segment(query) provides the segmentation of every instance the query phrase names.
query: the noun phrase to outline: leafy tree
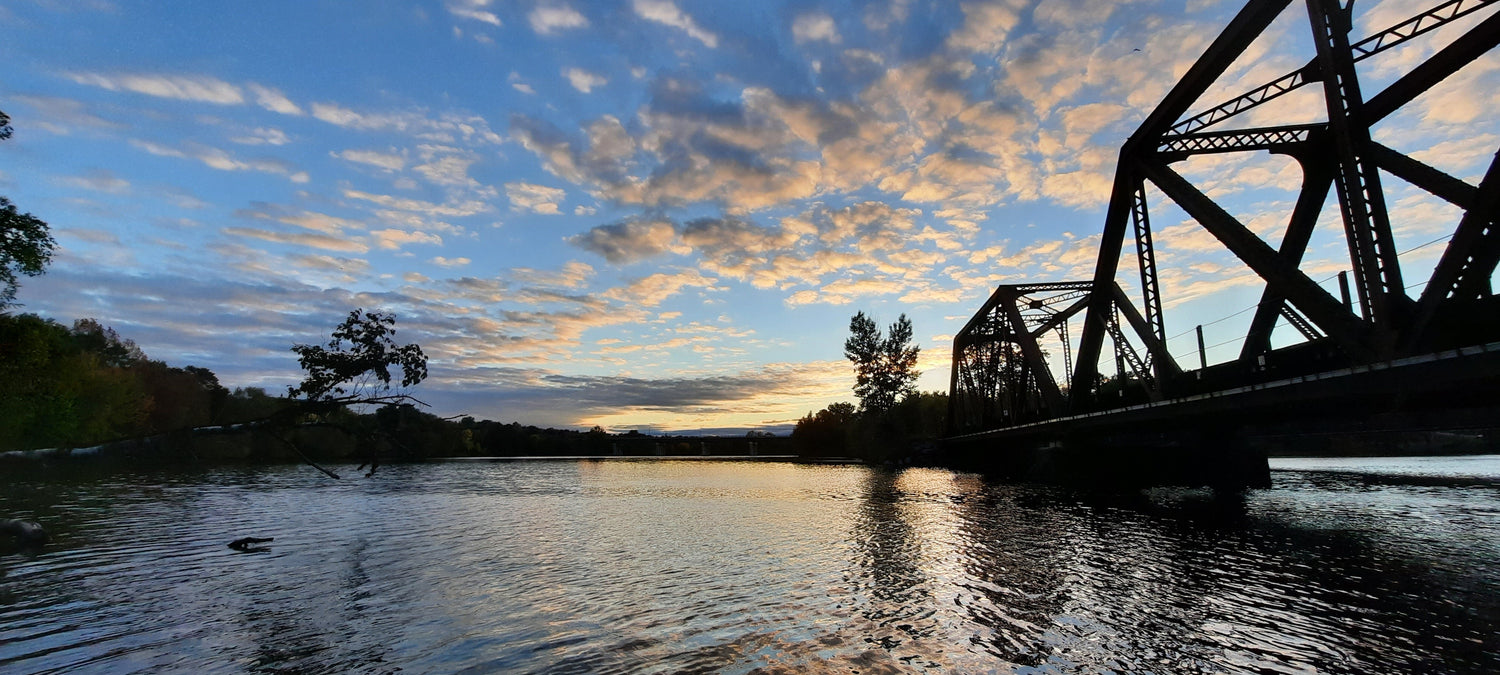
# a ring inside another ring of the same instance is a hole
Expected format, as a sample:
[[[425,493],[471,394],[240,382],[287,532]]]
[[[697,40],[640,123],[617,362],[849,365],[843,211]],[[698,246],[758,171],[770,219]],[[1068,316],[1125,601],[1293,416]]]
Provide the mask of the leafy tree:
[[[292,349],[299,357],[299,363],[307,374],[301,385],[289,388],[289,396],[294,402],[281,421],[320,416],[326,421],[338,423],[328,417],[348,406],[377,405],[378,429],[403,457],[419,456],[402,440],[415,440],[406,430],[422,418],[409,404],[422,403],[404,392],[392,393],[392,368],[400,368],[399,387],[406,388],[417,384],[427,377],[427,358],[417,344],[397,345],[394,340],[395,316],[386,313],[356,309],[333,331],[328,346],[295,344]],[[365,432],[369,455],[366,461],[372,476],[379,464],[377,449],[385,444]],[[339,478],[337,474],[315,463],[293,443],[282,436],[277,436],[307,463],[330,477]]]
[[[73,341],[80,350],[97,354],[105,366],[114,367],[128,367],[146,361],[147,357],[132,340],[122,338],[113,328],[104,326],[93,318],[76,319],[70,332]]]
[[[851,337],[845,342],[845,355],[854,365],[856,380],[854,390],[863,412],[879,415],[889,410],[904,396],[916,391],[915,382],[920,373],[915,368],[920,348],[910,344],[913,331],[910,320],[903,314],[889,328],[888,334],[883,337],[874,320],[860,312],[850,319]]]
[[[0,197],[0,308],[12,304],[19,286],[17,275],[39,276],[50,261],[55,245],[46,223],[28,213],[21,213],[6,197]]]
[[[29,213],[21,213],[6,197],[0,197],[0,309],[12,304],[18,289],[17,274],[39,276],[50,261],[55,245],[47,224]],[[0,140],[9,139],[12,133],[9,116],[0,110]]]
[[[404,394],[390,395],[393,366],[401,370],[400,387],[409,387],[419,383],[427,376],[426,356],[417,344],[397,346],[393,340],[395,319],[393,315],[356,309],[333,332],[327,347],[297,344],[291,348],[299,357],[299,364],[308,373],[302,384],[289,389],[289,396],[312,402],[363,403],[393,402],[410,398]]]
[[[108,344],[120,345],[100,339],[107,329],[85,334],[31,314],[0,316],[0,397],[0,449],[85,446],[141,434],[154,404],[138,373],[126,363],[113,360],[103,350]]]
[[[838,402],[829,405],[825,409],[806,415],[798,421],[791,435],[793,445],[802,456],[844,456],[848,454],[849,439],[854,424],[858,417],[858,411],[852,403]]]

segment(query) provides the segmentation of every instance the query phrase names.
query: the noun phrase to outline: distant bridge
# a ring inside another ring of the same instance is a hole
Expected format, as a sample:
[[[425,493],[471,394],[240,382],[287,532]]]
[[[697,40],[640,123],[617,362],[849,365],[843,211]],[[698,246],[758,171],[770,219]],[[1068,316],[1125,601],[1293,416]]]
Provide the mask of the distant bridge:
[[[1264,450],[1246,447],[1244,436],[1277,432],[1292,436],[1339,430],[1417,431],[1500,427],[1500,306],[1491,284],[1500,254],[1500,151],[1477,186],[1371,139],[1371,128],[1500,43],[1500,17],[1495,0],[1451,0],[1370,36],[1352,39],[1352,2],[1305,0],[1317,56],[1299,69],[1199,113],[1188,110],[1291,2],[1251,0],[1121,148],[1093,278],[1085,281],[1001,285],[954,339],[949,418],[949,447],[973,459],[1046,474],[1091,473],[1098,479],[1123,471],[1148,482],[1259,484],[1267,481]],[[1265,282],[1237,359],[1209,367],[1199,326],[1198,362],[1187,368],[1170,354],[1146,191],[1148,181]],[[1287,155],[1302,168],[1301,188],[1278,246],[1273,247],[1171,167],[1197,155],[1259,151]],[[1411,296],[1393,234],[1382,180],[1391,175],[1454,206],[1460,213],[1444,252],[1417,297]],[[1476,24],[1372,96],[1364,96],[1354,64],[1462,20]],[[1335,192],[1350,261],[1335,297],[1300,267],[1331,189]],[[1224,130],[1219,126],[1303,86],[1321,88],[1328,121]],[[1116,282],[1128,235],[1132,235],[1140,285],[1137,298]],[[1272,332],[1280,322],[1296,333],[1294,345],[1272,349]],[[1108,344],[1113,368],[1100,368]]]

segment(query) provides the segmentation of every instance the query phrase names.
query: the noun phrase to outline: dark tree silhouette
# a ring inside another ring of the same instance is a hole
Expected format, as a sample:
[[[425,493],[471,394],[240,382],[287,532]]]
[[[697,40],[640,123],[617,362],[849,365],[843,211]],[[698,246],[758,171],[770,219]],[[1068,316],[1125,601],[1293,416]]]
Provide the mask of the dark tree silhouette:
[[[50,261],[55,245],[47,224],[29,213],[21,213],[6,197],[0,197],[0,309],[12,304],[18,289],[17,274],[39,276]],[[9,116],[0,110],[0,140],[8,139],[13,134]]]
[[[319,402],[340,402],[345,404],[394,402],[410,398],[404,394],[391,395],[392,367],[399,367],[401,372],[400,386],[404,388],[419,384],[427,375],[426,357],[419,345],[397,346],[393,340],[395,319],[393,315],[356,309],[333,332],[327,347],[297,344],[292,347],[307,375],[300,385],[289,389],[290,397]]]
[[[901,397],[915,391],[915,380],[920,374],[915,368],[920,348],[910,344],[913,330],[910,320],[903,314],[890,326],[888,335],[883,337],[874,320],[860,312],[850,319],[851,336],[845,343],[845,356],[853,362],[856,374],[855,395],[859,398],[862,411],[881,415],[892,408]]]
[[[423,403],[406,393],[405,389],[421,382],[427,375],[427,358],[418,344],[398,345],[394,342],[395,316],[386,313],[356,309],[333,331],[328,346],[295,344],[292,348],[307,374],[302,383],[289,389],[289,397],[295,404],[279,413],[275,419],[305,423],[311,418],[325,418],[330,413],[350,406],[377,405],[380,412],[395,413],[395,409]],[[333,478],[340,478],[337,474],[313,462],[294,443],[282,436],[278,436],[310,465]],[[366,463],[372,475],[379,464],[374,438],[367,438],[369,453]],[[399,390],[393,392],[393,369],[400,369]],[[399,416],[386,415],[399,421]]]

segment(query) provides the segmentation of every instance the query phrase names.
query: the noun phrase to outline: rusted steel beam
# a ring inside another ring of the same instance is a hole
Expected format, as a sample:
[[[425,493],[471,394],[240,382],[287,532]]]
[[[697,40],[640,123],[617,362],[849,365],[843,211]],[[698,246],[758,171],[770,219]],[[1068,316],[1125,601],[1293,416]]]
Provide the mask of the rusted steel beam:
[[[1461,220],[1418,301],[1413,324],[1404,342],[1408,345],[1415,345],[1423,338],[1428,325],[1440,306],[1448,299],[1476,299],[1492,294],[1489,284],[1500,256],[1500,176],[1500,153],[1497,153],[1479,186],[1472,204]]]
[[[1366,147],[1370,143],[1369,128],[1363,112],[1364,103],[1347,38],[1352,10],[1341,7],[1338,0],[1306,0],[1320,66],[1325,76],[1323,81],[1331,140],[1337,159],[1334,184],[1338,194],[1353,268],[1354,283],[1364,315],[1378,330],[1393,333],[1399,328],[1406,295],[1378,171],[1367,155]]]
[[[1108,288],[1114,281],[1130,214],[1135,184],[1139,179],[1134,167],[1135,163],[1126,153],[1128,149],[1122,149],[1107,213],[1092,284],[1094,289]],[[1071,411],[1079,413],[1093,404],[1093,388],[1098,375],[1098,361],[1108,329],[1108,313],[1113,310],[1109,294],[1095,291],[1090,297],[1076,355],[1069,402]]]

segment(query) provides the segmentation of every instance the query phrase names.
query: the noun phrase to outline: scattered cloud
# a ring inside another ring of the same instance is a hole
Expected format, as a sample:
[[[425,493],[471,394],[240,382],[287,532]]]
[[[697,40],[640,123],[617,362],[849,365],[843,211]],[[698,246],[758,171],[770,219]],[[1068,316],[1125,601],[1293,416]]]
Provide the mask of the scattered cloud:
[[[718,47],[718,36],[702,28],[691,17],[684,13],[670,0],[632,0],[632,6],[636,14],[644,19],[679,29],[711,49]]]
[[[578,68],[568,68],[562,73],[573,87],[577,90],[583,93],[590,93],[593,88],[600,87],[607,83],[607,80],[603,77]]]
[[[534,213],[555,215],[560,214],[559,203],[565,196],[565,190],[540,185],[522,182],[514,182],[505,184],[506,194],[512,205],[512,209],[518,211],[529,211]]]
[[[107,170],[97,169],[80,176],[68,176],[59,178],[58,182],[67,186],[117,195],[128,193],[131,184],[126,180],[115,175]]]
[[[676,242],[676,230],[671,222],[657,219],[642,219],[597,226],[584,233],[568,238],[568,243],[601,256],[612,263],[627,264],[667,252],[684,252],[686,248]]]
[[[540,35],[550,35],[565,30],[589,27],[589,22],[587,18],[576,10],[565,5],[552,5],[544,4],[536,7],[528,15],[529,22],[533,30]]]
[[[111,91],[125,91],[156,97],[222,105],[237,105],[246,102],[242,90],[238,87],[213,77],[194,75],[140,74],[105,74],[84,72],[80,73],[66,73],[67,77],[77,83],[101,88]]]
[[[243,145],[270,145],[277,146],[290,144],[291,140],[285,132],[278,128],[254,128],[244,135],[230,138],[231,142]]]
[[[246,86],[255,97],[257,105],[268,110],[282,114],[299,116],[304,114],[303,110],[280,91],[276,89],[252,83]]]
[[[491,0],[450,0],[444,5],[450,14],[465,19],[473,20],[498,27],[503,25],[499,17],[487,8],[492,4]]]
[[[800,44],[809,42],[822,41],[837,44],[842,41],[835,23],[830,15],[820,12],[812,12],[797,16],[792,25],[792,30],[795,41]]]
[[[441,246],[443,242],[442,238],[435,234],[417,231],[407,231],[395,229],[372,230],[370,234],[373,240],[379,248],[387,250],[398,250],[407,245],[414,244],[432,245]]]
[[[367,150],[351,150],[334,153],[334,156],[355,163],[374,167],[388,171],[398,171],[404,168],[406,160],[402,155],[392,152],[383,152]]]

